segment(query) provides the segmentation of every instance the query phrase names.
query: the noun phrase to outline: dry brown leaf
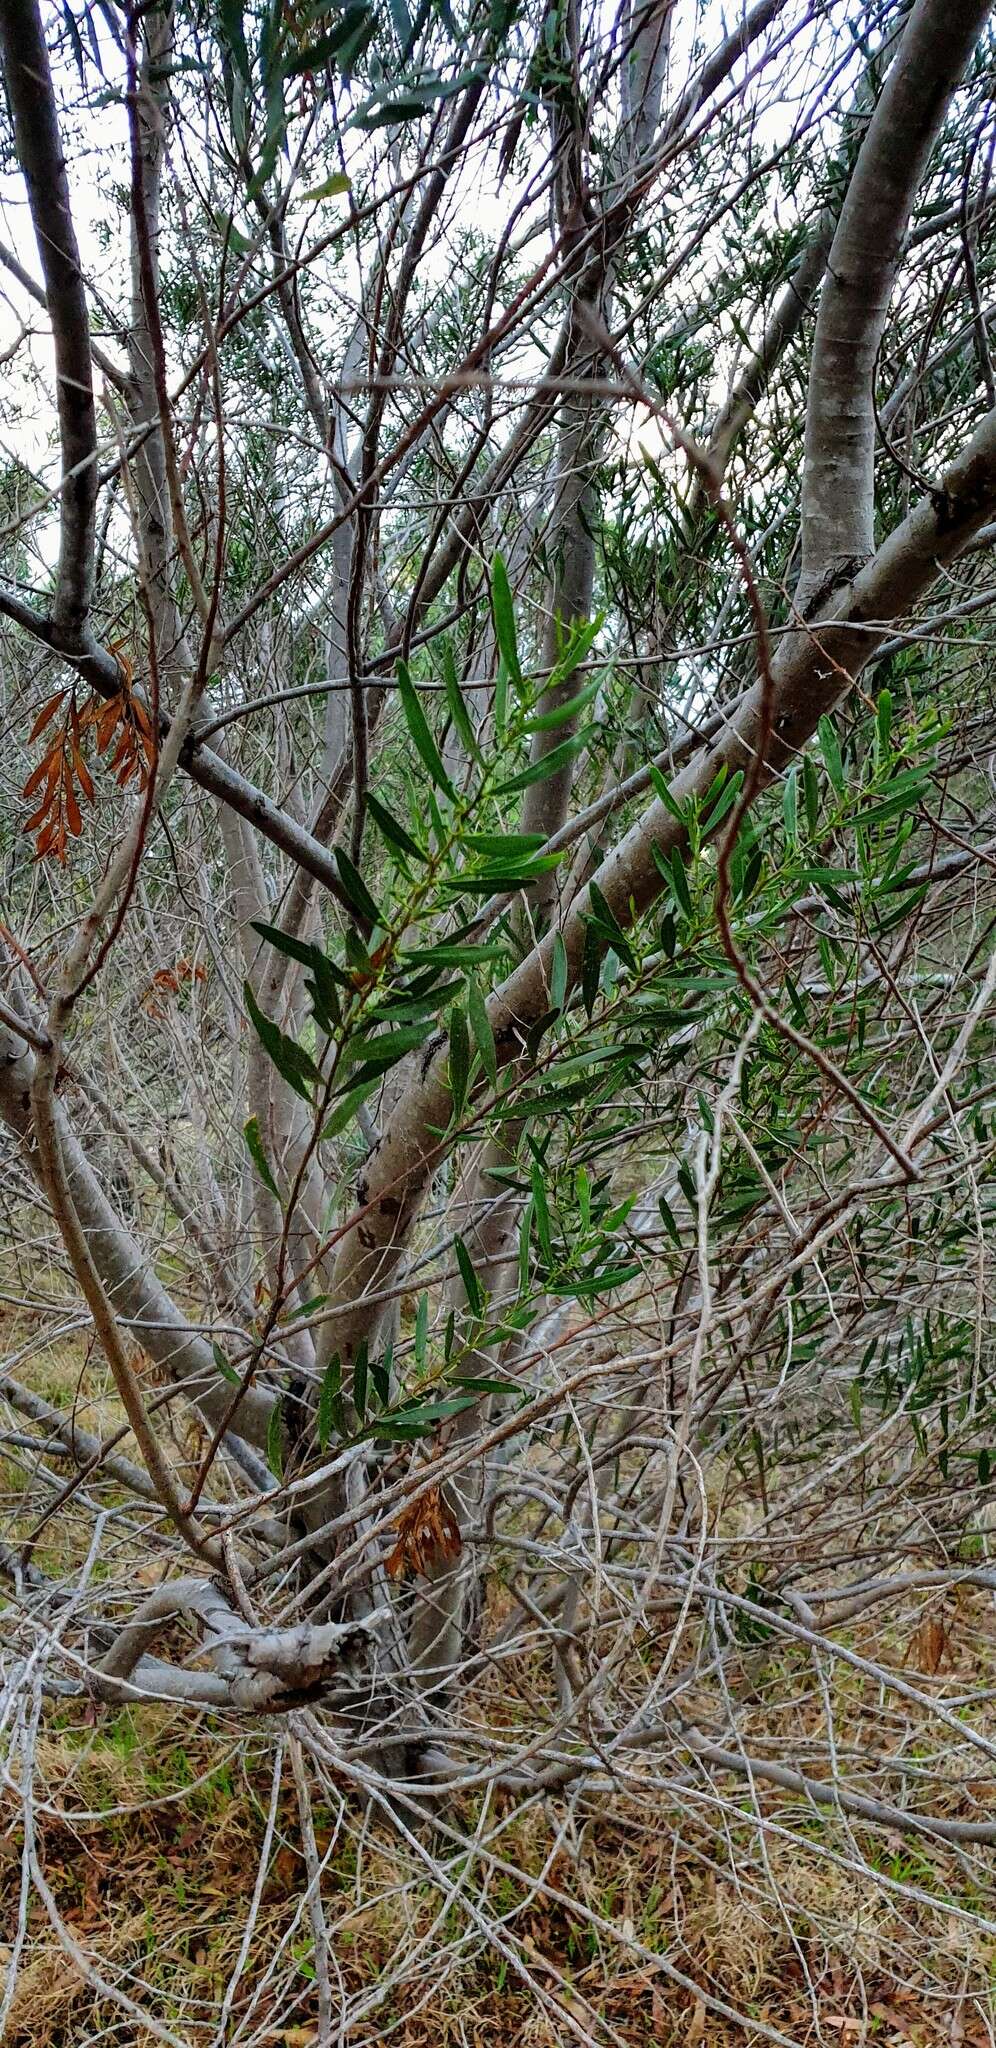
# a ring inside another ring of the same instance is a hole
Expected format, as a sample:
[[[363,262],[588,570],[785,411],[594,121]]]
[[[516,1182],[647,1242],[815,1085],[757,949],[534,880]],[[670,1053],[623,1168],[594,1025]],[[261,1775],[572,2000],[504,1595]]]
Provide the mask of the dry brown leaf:
[[[686,2035],[686,2041],[688,2048],[692,2048],[705,2040],[706,2010],[704,2002],[698,1998],[690,2020]]]
[[[60,689],[44,705],[35,720],[28,735],[28,744],[33,743],[40,735],[64,700],[66,693],[65,689]]]
[[[460,1555],[462,1543],[458,1525],[438,1486],[433,1486],[402,1512],[396,1525],[397,1541],[387,1560],[386,1569],[390,1577],[398,1577],[409,1571],[426,1575],[439,1566],[454,1560]]]

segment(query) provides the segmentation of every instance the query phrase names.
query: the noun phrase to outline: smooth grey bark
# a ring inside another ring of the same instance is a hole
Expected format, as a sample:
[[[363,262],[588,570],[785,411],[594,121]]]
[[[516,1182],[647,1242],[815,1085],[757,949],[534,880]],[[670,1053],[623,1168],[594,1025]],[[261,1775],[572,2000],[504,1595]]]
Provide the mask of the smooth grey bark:
[[[97,484],[95,403],[93,398],[89,320],[45,37],[35,0],[6,0],[0,11],[0,46],[14,126],[17,155],[26,180],[55,348],[57,401],[62,458],[60,546],[53,616],[57,630],[75,639],[85,628],[92,590]]]
[[[802,561],[796,601],[805,610],[872,556],[874,545],[875,368],[913,203],[949,104],[990,12],[989,0],[916,0],[858,156],[831,247],[816,326],[807,407],[802,507]]]

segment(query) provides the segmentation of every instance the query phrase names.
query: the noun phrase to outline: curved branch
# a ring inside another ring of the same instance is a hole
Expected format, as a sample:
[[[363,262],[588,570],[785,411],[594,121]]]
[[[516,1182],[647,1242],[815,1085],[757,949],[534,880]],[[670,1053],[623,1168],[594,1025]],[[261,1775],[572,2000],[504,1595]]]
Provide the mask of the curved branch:
[[[25,178],[54,340],[62,471],[60,548],[54,618],[60,630],[74,637],[82,631],[88,614],[92,584],[97,484],[97,443],[89,321],[48,54],[36,0],[7,0],[0,12],[0,47],[13,119],[17,156]]]
[[[807,410],[802,509],[802,562],[797,601],[807,605],[871,556],[874,549],[874,370],[912,208],[943,119],[990,11],[989,0],[969,0],[955,8],[946,0],[917,0],[862,144],[833,239],[816,327]]]

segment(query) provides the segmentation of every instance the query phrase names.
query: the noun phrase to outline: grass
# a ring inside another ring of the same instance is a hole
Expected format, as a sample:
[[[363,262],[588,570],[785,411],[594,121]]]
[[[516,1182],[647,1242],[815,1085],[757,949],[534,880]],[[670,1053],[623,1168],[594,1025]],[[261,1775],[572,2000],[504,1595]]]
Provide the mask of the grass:
[[[427,1878],[424,1859],[383,1820],[374,1820],[332,1782],[313,1812],[337,1984],[369,2008],[344,2037],[352,2048],[382,2040],[407,2048],[558,2048],[579,2038],[643,2048],[744,2048],[752,2033],[713,2014],[709,1994],[807,2047],[820,2041],[883,2048],[990,2048],[996,2034],[996,1949],[979,1922],[994,1907],[978,1868],[921,1841],[858,1829],[851,1839],[839,1819],[765,1788],[761,1804],[771,1827],[759,1831],[746,1786],[726,1781],[724,1806],[656,1787],[650,1799],[636,1777],[583,1806],[552,1798],[517,1810],[499,1794],[487,1810],[509,1876],[467,1856],[459,1894],[448,1902]],[[236,1963],[266,1830],[274,1733],[154,1707],[95,1710],[77,1703],[49,1708],[36,1746],[38,1850],[60,1915],[106,1977],[120,1982],[189,2048],[209,2043]],[[310,2048],[317,2024],[317,1994],[298,1811],[288,1768],[254,1935],[233,2002],[227,2040]],[[148,2048],[153,2036],[85,1984],[34,1897],[26,1949],[4,2040],[13,2048],[70,2048],[107,2038],[123,2048]],[[747,1629],[736,1668],[744,1738],[760,1754],[815,1753],[826,1724],[805,1651]],[[947,1668],[941,1676],[916,1670],[918,1630],[875,1611],[840,1639],[909,1671],[923,1688],[982,1689],[996,1680],[996,1635],[991,1602],[963,1593],[946,1614]],[[483,1730],[520,1734],[550,1690],[546,1664],[528,1657],[486,1672],[462,1706]],[[882,1742],[880,1703],[867,1679],[838,1659],[830,1676],[836,1740],[845,1757]],[[0,1790],[0,1964],[17,1923],[22,1832],[16,1788]],[[81,1350],[70,1341],[40,1350],[32,1382],[61,1407],[78,1398]],[[79,1565],[85,1517],[63,1516],[45,1528],[36,1561],[64,1575]],[[728,1519],[727,1581],[741,1589],[750,1582],[752,1537],[741,1500]],[[86,1368],[81,1418],[91,1430],[114,1427],[118,1408],[99,1370]],[[23,1534],[25,1463],[9,1457],[0,1473],[10,1524]],[[642,1686],[672,1623],[662,1611],[655,1635],[633,1647],[634,1679]],[[931,1730],[909,1725],[905,1757],[937,1766]],[[511,1595],[495,1581],[485,1624],[492,1637],[510,1610]],[[471,1842],[480,1811],[468,1798],[455,1816]],[[684,1973],[706,1997],[675,1987],[653,1958]],[[115,1570],[130,1597],[134,1562],[124,1555]],[[973,1717],[996,1735],[996,1699]]]

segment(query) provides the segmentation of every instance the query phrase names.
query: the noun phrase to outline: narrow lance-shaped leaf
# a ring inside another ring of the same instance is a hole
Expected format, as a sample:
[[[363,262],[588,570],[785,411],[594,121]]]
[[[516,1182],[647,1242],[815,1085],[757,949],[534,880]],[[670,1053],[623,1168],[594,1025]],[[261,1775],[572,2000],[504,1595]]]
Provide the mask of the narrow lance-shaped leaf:
[[[563,937],[559,929],[554,936],[551,959],[550,980],[549,984],[551,1005],[554,1011],[559,1012],[563,1009],[567,989],[568,973],[568,959]]]
[[[342,847],[336,847],[334,856],[345,893],[369,927],[384,923],[383,915],[358,871]]]
[[[413,743],[434,781],[452,800],[456,794],[443,765],[439,751],[421,706],[406,663],[399,662],[397,671],[398,689],[403,711]]]
[[[541,1168],[538,1160],[532,1160],[530,1168],[530,1176],[534,1214],[537,1235],[543,1253],[548,1265],[552,1266],[554,1258],[549,1207]]]
[[[513,603],[505,563],[499,552],[493,559],[491,584],[492,606],[496,637],[509,677],[517,688],[522,686],[522,673],[519,661]]]
[[[212,1341],[212,1353],[216,1367],[226,1381],[237,1386],[241,1384],[240,1376],[227,1359],[221,1348],[216,1341]]]
[[[843,794],[846,784],[840,747],[836,731],[830,718],[825,713],[819,720],[817,729],[820,748],[831,783],[838,794]]]
[[[264,1047],[273,1063],[289,1087],[310,1104],[311,1098],[308,1082],[320,1081],[320,1074],[311,1056],[260,1010],[250,985],[247,980],[244,984],[245,1000],[250,1017]]]
[[[452,1115],[455,1120],[461,1116],[466,1099],[469,1075],[470,1056],[466,1014],[458,1003],[451,1007],[449,1029],[449,1079],[452,1098]]]
[[[342,1367],[340,1355],[336,1351],[326,1368],[320,1391],[317,1424],[319,1444],[323,1452],[327,1449],[334,1428],[341,1437],[346,1434],[341,1390],[342,1378]]]
[[[379,1084],[381,1077],[379,1073],[369,1077],[361,1084],[352,1088],[335,1103],[330,1116],[322,1129],[321,1136],[323,1141],[330,1140],[344,1131],[354,1119],[359,1108]]]
[[[484,1316],[484,1294],[468,1250],[463,1238],[457,1235],[454,1240],[454,1249],[468,1303],[472,1314],[479,1320]]]
[[[276,1401],[270,1415],[267,1433],[267,1462],[275,1477],[279,1480],[283,1477],[283,1432],[282,1411],[280,1402]]]
[[[794,848],[798,842],[798,800],[797,789],[798,781],[796,768],[794,764],[785,780],[783,795],[783,816],[786,838],[790,846]]]
[[[594,726],[588,725],[499,785],[495,792],[497,796],[507,795],[548,779],[557,773],[589,745],[595,730]]]
[[[452,643],[447,637],[442,645],[442,668],[447,705],[455,727],[464,747],[471,758],[480,760],[480,752],[470,715],[459,684]]]
[[[244,1136],[246,1145],[259,1177],[270,1193],[279,1200],[279,1191],[268,1163],[262,1141],[257,1117],[253,1116],[244,1125]]]
[[[366,797],[367,808],[388,844],[398,851],[424,863],[428,857],[425,851],[372,792],[368,791]]]
[[[479,985],[472,978],[467,981],[467,1011],[474,1040],[489,1082],[493,1091],[497,1086],[497,1062],[494,1036],[486,1005]]]
[[[681,1239],[679,1229],[673,1212],[670,1205],[662,1193],[658,1197],[658,1206],[662,1221],[669,1235],[677,1248],[681,1250]]]

